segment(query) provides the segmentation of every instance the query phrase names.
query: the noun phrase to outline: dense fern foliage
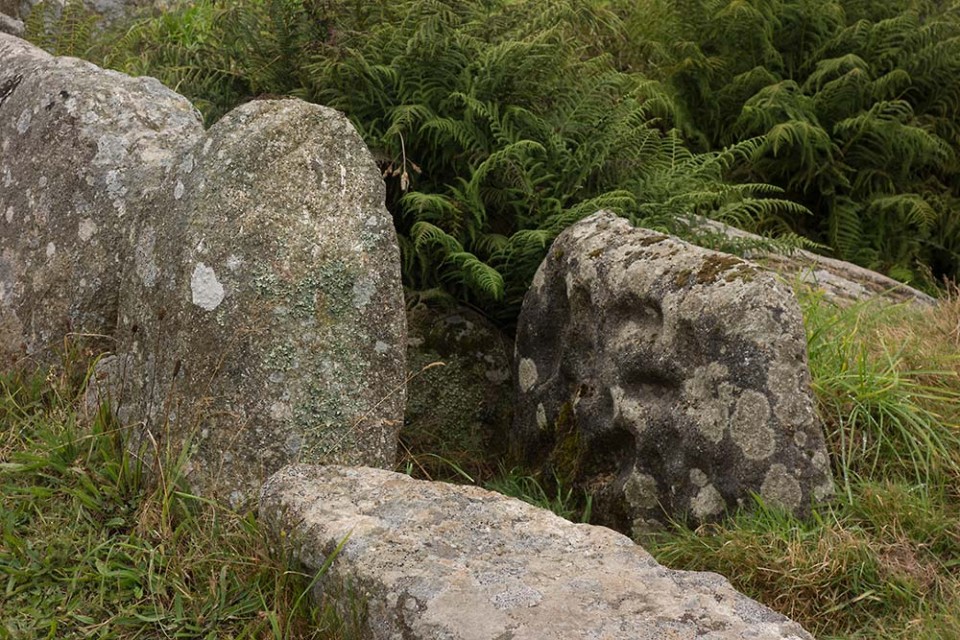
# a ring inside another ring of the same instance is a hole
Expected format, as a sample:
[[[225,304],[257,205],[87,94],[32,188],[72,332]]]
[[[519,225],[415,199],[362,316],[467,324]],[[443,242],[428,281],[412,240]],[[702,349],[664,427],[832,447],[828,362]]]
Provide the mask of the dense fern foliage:
[[[421,291],[436,291],[479,306],[492,316],[509,323],[550,241],[571,222],[605,207],[648,225],[675,229],[692,212],[725,219],[747,227],[772,227],[804,208],[774,197],[779,190],[764,184],[724,182],[724,175],[756,153],[761,140],[749,140],[700,154],[691,153],[674,127],[676,107],[661,83],[621,69],[596,44],[623,36],[621,20],[587,0],[471,0],[455,2],[420,0],[318,2],[314,0],[239,0],[228,5],[201,0],[161,16],[144,20],[80,53],[128,73],[153,75],[191,98],[212,122],[242,100],[264,94],[292,95],[340,109],[348,115],[378,159],[388,186],[388,203],[401,239],[406,285]]]
[[[835,255],[913,282],[957,276],[960,265],[960,173],[957,155],[960,133],[960,4],[921,1],[843,2],[836,0],[649,0],[643,2],[617,1],[609,4],[624,20],[627,39],[613,43],[621,68],[639,70],[664,81],[676,99],[684,130],[701,150],[717,149],[746,137],[761,136],[763,140],[748,163],[730,178],[779,184],[791,198],[807,206],[816,215],[792,221],[796,230],[831,247]]]

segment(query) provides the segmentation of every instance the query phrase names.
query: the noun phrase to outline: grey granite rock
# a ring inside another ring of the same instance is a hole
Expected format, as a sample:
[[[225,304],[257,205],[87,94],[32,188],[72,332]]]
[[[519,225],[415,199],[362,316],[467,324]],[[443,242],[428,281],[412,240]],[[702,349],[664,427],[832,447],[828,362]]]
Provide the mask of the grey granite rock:
[[[669,517],[701,522],[717,519],[730,508],[753,505],[753,493],[802,517],[833,491],[825,442],[809,386],[805,335],[799,308],[790,290],[769,273],[739,258],[699,248],[667,236],[636,228],[612,214],[600,212],[569,228],[554,242],[524,301],[518,324],[516,364],[517,408],[513,432],[514,447],[532,464],[592,492],[597,498],[594,511],[600,522],[639,534]]]
[[[23,35],[24,29],[24,25],[22,21],[0,11],[0,32],[19,37]]]
[[[316,590],[337,597],[344,611],[358,604],[365,607],[359,637],[375,640],[568,640],[572,639],[643,640],[686,638],[704,640],[813,640],[799,625],[735,591],[725,579],[715,574],[675,571],[663,567],[629,538],[602,527],[571,523],[546,511],[480,488],[419,481],[400,474],[376,469],[294,465],[281,470],[263,485],[259,516],[284,544],[293,548],[312,573],[318,570],[343,542]]]
[[[256,101],[240,106],[205,133],[198,113],[187,100],[149,78],[134,79],[72,58],[54,58],[21,40],[0,34],[0,368],[56,363],[65,341],[80,336],[94,349],[114,352],[99,363],[89,395],[92,402],[108,398],[124,424],[132,427],[134,446],[175,451],[188,444],[194,452],[187,472],[195,490],[239,506],[254,499],[261,480],[287,462],[302,461],[392,465],[404,408],[406,331],[396,235],[384,204],[384,185],[374,161],[348,119],[333,110],[295,100]]]
[[[61,348],[66,335],[87,336],[106,347],[116,325],[121,273],[124,267],[126,236],[136,225],[141,211],[181,153],[203,133],[199,115],[188,101],[151,78],[131,78],[76,59],[53,57],[20,39],[0,34],[0,367],[31,362],[46,364],[55,358],[52,348]]]
[[[251,101],[229,113],[183,155],[151,203],[141,227],[130,236],[134,267],[127,272],[122,293],[118,352],[126,355],[128,369],[142,373],[125,378],[124,411],[141,418],[154,439],[168,437],[193,443],[190,471],[193,484],[238,506],[256,495],[261,480],[284,464],[298,460],[392,466],[404,410],[406,329],[397,240],[391,219],[384,206],[384,186],[376,166],[358,134],[341,113],[297,100]]]

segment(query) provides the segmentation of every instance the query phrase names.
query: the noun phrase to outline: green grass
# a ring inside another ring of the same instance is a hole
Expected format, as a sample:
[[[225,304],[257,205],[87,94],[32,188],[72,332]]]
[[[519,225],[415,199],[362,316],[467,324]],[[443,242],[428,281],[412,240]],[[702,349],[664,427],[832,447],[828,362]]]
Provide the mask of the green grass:
[[[295,563],[272,552],[269,538],[251,515],[234,513],[183,491],[176,464],[164,465],[161,482],[147,483],[136,457],[127,451],[123,433],[104,411],[87,419],[75,410],[76,388],[66,376],[24,377],[0,376],[0,612],[0,638],[114,638],[325,639],[353,637],[330,606],[313,608],[305,594],[313,577],[294,569]]]
[[[824,421],[838,486],[837,501],[820,509],[813,520],[805,522],[764,506],[694,530],[678,525],[670,531],[641,541],[660,562],[675,568],[716,571],[728,577],[736,588],[800,622],[818,638],[868,639],[915,638],[960,638],[960,430],[956,425],[960,411],[960,300],[946,298],[937,309],[928,312],[866,304],[840,309],[812,296],[803,299],[813,385]]]

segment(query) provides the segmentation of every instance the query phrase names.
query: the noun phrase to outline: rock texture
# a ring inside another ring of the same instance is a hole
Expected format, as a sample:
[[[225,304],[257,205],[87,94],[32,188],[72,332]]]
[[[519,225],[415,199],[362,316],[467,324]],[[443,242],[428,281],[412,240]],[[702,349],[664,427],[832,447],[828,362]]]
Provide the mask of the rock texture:
[[[142,417],[155,439],[172,436],[181,441],[193,434],[192,469],[206,494],[223,493],[234,506],[255,495],[262,479],[290,461],[303,460],[390,466],[394,461],[404,407],[406,331],[397,242],[391,218],[384,206],[384,186],[376,166],[358,134],[340,113],[296,100],[251,101],[228,114],[183,155],[154,198],[141,227],[131,239],[133,259],[124,284],[118,338],[127,369],[150,374],[127,376],[123,402],[131,416]]]
[[[311,571],[317,571],[342,541],[346,540],[318,588],[331,592],[347,590],[367,606],[360,637],[373,639],[526,640],[565,640],[582,637],[609,640],[657,640],[665,638],[697,638],[703,640],[813,640],[799,625],[736,592],[725,579],[715,574],[667,570],[626,537],[603,527],[573,524],[539,508],[479,488],[418,481],[397,473],[373,469],[297,465],[284,468],[263,486],[259,516],[292,544]]]
[[[109,398],[124,423],[135,427],[135,443],[176,450],[188,442],[193,448],[189,477],[196,490],[240,504],[255,498],[261,480],[287,462],[302,460],[391,466],[403,415],[406,335],[397,240],[384,200],[384,187],[373,159],[346,118],[333,110],[293,100],[248,102],[205,132],[191,103],[151,79],[134,79],[72,59],[51,57],[22,41],[0,36],[0,366],[49,363],[68,335],[100,336],[115,354],[99,363],[90,395]]]
[[[108,19],[114,19],[135,10],[150,6],[165,6],[169,5],[169,0],[83,0],[83,4],[87,9]],[[35,6],[44,4],[53,5],[53,10],[57,15],[66,4],[67,0],[0,0],[0,13],[6,13],[12,17],[26,18]]]
[[[795,251],[790,256],[754,250],[749,250],[748,255],[751,260],[789,279],[796,279],[801,283],[820,292],[830,301],[842,305],[877,298],[896,304],[907,303],[923,307],[930,307],[936,304],[936,299],[905,284],[878,273],[851,263],[818,255],[804,250]],[[712,220],[699,218],[693,221],[694,225],[735,241],[756,245],[764,241],[761,237]]]
[[[24,30],[24,26],[23,22],[8,15],[0,11],[0,33],[4,33],[16,36],[22,36]]]
[[[43,365],[52,361],[51,347],[62,347],[66,334],[103,338],[114,334],[126,237],[136,225],[139,212],[154,195],[166,172],[178,162],[182,151],[204,133],[199,115],[188,101],[151,78],[131,78],[76,59],[52,57],[22,40],[0,34],[0,368],[33,361]]]
[[[408,340],[407,360],[410,377],[407,386],[407,404],[402,437],[413,454],[432,453],[463,466],[482,459],[497,460],[504,454],[513,413],[512,342],[480,314],[462,306],[443,308],[417,304],[407,312]]]
[[[640,534],[668,516],[700,522],[714,520],[729,508],[752,505],[752,492],[803,517],[813,503],[833,493],[826,447],[809,388],[805,336],[799,309],[789,289],[769,273],[737,257],[701,249],[665,235],[634,228],[611,213],[600,212],[567,229],[553,244],[525,299],[518,323],[516,363],[517,405],[513,434],[515,448],[535,465],[552,472],[566,482],[584,486],[597,496],[594,513],[603,523]]]

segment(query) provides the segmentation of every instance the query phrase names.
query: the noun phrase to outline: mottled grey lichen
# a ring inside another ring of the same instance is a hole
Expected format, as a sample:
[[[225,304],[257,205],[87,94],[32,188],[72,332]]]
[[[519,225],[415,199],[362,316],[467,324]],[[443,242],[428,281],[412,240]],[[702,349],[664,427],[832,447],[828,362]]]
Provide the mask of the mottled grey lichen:
[[[571,482],[595,494],[593,513],[598,522],[626,531],[650,529],[654,521],[682,518],[698,522],[719,518],[727,507],[750,506],[764,485],[799,516],[807,515],[813,502],[829,494],[830,474],[823,434],[814,409],[805,357],[805,335],[796,299],[775,277],[739,258],[694,247],[670,237],[635,228],[611,213],[601,212],[569,228],[557,238],[525,298],[517,327],[516,366],[518,403],[513,432],[513,447],[546,473],[561,472]],[[797,480],[801,498],[795,501],[790,482],[770,469],[779,464]]]

